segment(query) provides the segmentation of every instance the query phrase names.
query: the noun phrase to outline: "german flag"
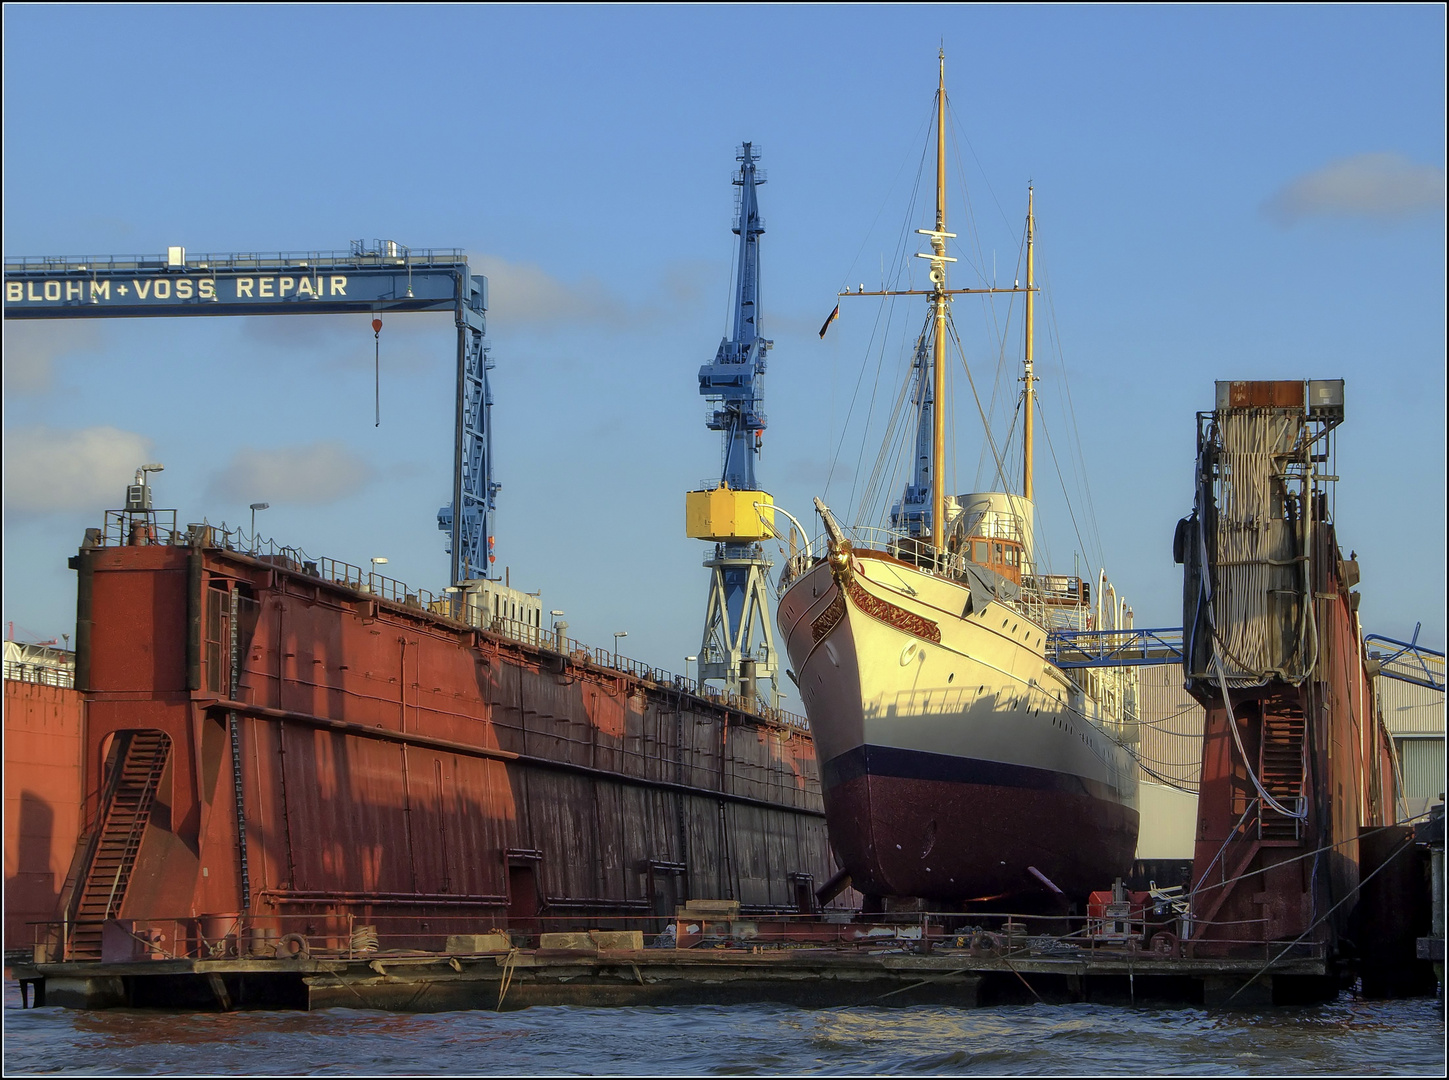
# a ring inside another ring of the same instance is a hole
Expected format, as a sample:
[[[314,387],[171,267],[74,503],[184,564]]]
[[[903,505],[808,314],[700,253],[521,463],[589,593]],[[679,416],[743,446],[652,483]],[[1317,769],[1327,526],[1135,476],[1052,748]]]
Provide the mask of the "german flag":
[[[819,337],[823,339],[831,323],[839,317],[840,306],[838,302],[833,311],[826,319],[819,332]]]

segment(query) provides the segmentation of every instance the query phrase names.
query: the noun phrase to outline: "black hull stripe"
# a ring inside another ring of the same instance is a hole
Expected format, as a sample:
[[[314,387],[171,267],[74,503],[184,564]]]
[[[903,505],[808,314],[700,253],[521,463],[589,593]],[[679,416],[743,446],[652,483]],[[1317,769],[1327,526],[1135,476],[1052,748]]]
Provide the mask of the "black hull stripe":
[[[846,782],[861,776],[877,775],[905,779],[1064,792],[1120,803],[1124,801],[1121,792],[1111,785],[1085,777],[1027,766],[882,746],[861,745],[824,763],[821,770],[823,789],[828,792]]]

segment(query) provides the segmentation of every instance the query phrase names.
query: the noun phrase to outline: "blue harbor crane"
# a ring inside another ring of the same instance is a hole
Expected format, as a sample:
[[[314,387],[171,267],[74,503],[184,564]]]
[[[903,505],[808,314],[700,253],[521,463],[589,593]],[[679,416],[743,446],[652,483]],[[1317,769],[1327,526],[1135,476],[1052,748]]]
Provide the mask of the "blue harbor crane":
[[[727,692],[741,697],[754,708],[763,682],[770,682],[767,701],[771,708],[779,707],[778,666],[768,605],[768,572],[772,565],[760,542],[773,536],[773,499],[756,484],[755,467],[766,425],[762,386],[767,354],[773,343],[761,336],[759,238],[764,231],[756,190],[766,177],[757,168],[759,150],[746,141],[736,155],[737,212],[733,230],[739,237],[731,336],[721,342],[713,362],[699,368],[699,392],[708,400],[707,428],[723,433],[723,461],[719,476],[686,496],[686,532],[690,537],[711,542],[703,564],[712,571],[699,663],[699,681],[721,680]]]

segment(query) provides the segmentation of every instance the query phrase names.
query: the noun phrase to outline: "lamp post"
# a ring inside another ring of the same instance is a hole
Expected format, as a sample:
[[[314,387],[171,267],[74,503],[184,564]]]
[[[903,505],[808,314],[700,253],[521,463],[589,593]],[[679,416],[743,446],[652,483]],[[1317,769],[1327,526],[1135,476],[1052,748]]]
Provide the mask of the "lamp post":
[[[561,621],[564,611],[559,609],[554,609],[549,612],[554,620],[553,626],[555,641],[555,650],[560,653],[564,653],[565,632],[568,626],[567,622]]]
[[[616,631],[613,635],[615,642],[614,665],[616,669],[619,665],[619,639],[623,637],[627,637],[627,631]]]
[[[689,665],[692,663],[697,661],[698,657],[694,655],[690,655],[685,658],[686,662],[685,667],[685,676],[688,681],[690,677],[689,672]]]
[[[255,502],[250,504],[251,516],[251,534],[252,538],[253,552],[257,551],[256,520],[256,514],[259,510],[264,511],[269,509],[269,502]]]
[[[371,558],[371,570],[370,574],[369,587],[372,585],[372,578],[378,576],[378,566],[388,564],[388,558],[379,556]],[[380,588],[377,592],[381,593]]]

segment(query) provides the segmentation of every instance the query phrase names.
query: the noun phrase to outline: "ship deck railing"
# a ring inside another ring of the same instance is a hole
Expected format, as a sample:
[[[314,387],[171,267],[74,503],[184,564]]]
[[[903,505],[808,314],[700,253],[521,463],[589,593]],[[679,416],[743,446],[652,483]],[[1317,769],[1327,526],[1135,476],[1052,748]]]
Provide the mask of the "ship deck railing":
[[[1087,602],[1074,603],[1069,599],[1072,583],[1080,584],[1080,579],[1066,576],[1024,573],[1016,598],[998,600],[1048,629],[1089,629],[1093,607]],[[878,551],[933,573],[960,581],[967,577],[966,566],[978,565],[962,552],[939,552],[928,541],[891,529],[868,526],[841,527],[854,548]],[[824,558],[829,548],[829,536],[822,534],[815,537],[805,549],[786,560],[776,586],[777,600],[794,580]]]
[[[647,683],[684,692],[726,708],[742,710],[777,725],[808,733],[809,719],[799,714],[775,708],[759,697],[752,701],[714,686],[560,634],[529,622],[498,618],[481,605],[467,604],[461,590],[452,587],[439,593],[415,587],[376,571],[376,563],[367,568],[325,556],[314,558],[301,549],[229,527],[224,521],[216,526],[205,520],[177,530],[175,509],[140,511],[107,511],[103,528],[87,530],[88,545],[110,547],[146,545],[193,546],[220,548],[349,588],[364,594],[458,622],[523,645],[549,650],[599,668],[623,673]]]

